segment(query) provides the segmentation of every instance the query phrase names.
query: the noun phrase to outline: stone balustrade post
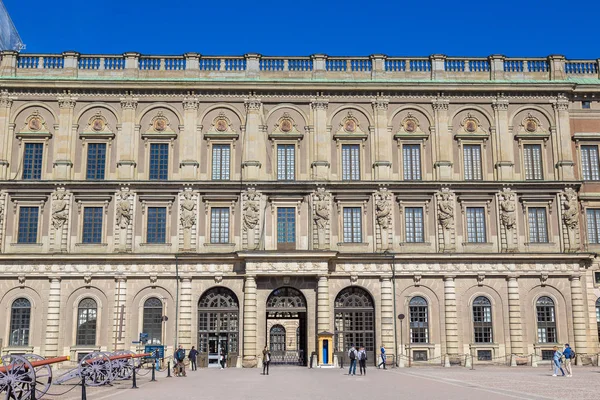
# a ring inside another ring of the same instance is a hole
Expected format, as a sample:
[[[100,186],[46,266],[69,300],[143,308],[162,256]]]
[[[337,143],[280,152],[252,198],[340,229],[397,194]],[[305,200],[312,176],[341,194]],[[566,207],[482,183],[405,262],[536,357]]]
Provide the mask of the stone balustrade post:
[[[326,72],[326,65],[327,55],[323,54],[312,54],[311,57],[313,61],[313,77],[317,78],[321,78],[325,76]]]
[[[435,54],[430,56],[431,68],[431,80],[437,80],[444,79],[446,75],[445,66],[445,61],[448,56],[440,54]]]
[[[184,54],[185,62],[186,62],[185,75],[187,77],[195,77],[199,76],[200,62],[200,54],[191,52],[189,52]]]
[[[19,53],[17,51],[9,50],[4,50],[0,52],[1,59],[0,64],[0,76],[16,76],[17,64],[17,58]]]
[[[243,326],[243,367],[248,368],[253,368],[257,366],[257,286],[255,276],[246,276],[245,282],[244,295]]]
[[[383,76],[385,72],[385,61],[387,57],[386,55],[380,54],[375,54],[370,56],[371,61],[372,65],[372,78],[374,79],[379,78]]]
[[[562,80],[566,79],[565,62],[565,56],[561,55],[550,55],[548,58],[548,63],[550,71],[550,80]]]
[[[140,53],[134,52],[127,52],[123,54],[125,59],[125,63],[124,70],[125,77],[130,77],[130,78],[139,76],[139,63]]]
[[[586,318],[585,305],[581,281],[581,277],[579,274],[575,274],[570,277],[571,295],[573,321],[574,349],[577,355],[576,364],[578,365],[582,365],[582,360],[580,356],[587,353],[587,345]]]
[[[78,62],[80,53],[73,51],[67,51],[62,53],[63,59],[63,69],[70,72],[72,77],[78,77]]]
[[[504,62],[506,57],[503,55],[492,55],[488,58],[490,65],[490,80],[503,80],[505,76],[504,67]]]
[[[246,77],[253,78],[260,76],[260,63],[261,55],[256,53],[249,53],[244,55],[246,59]]]

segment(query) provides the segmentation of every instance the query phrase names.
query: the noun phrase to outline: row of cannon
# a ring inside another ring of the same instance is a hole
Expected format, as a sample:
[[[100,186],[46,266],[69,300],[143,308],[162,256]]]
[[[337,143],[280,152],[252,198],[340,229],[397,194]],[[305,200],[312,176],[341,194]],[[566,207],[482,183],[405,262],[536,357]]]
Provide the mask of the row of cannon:
[[[124,380],[131,378],[135,368],[139,368],[144,358],[151,357],[151,353],[136,354],[130,351],[119,351],[114,353],[102,352],[95,352],[87,354],[74,368],[59,376],[53,382],[53,373],[51,365],[70,360],[68,356],[48,358],[33,354],[19,355],[6,355],[1,358],[0,373],[0,398],[18,400],[41,399],[48,391],[53,383],[61,384],[74,379],[80,380],[85,386],[99,386],[107,384],[113,381]]]

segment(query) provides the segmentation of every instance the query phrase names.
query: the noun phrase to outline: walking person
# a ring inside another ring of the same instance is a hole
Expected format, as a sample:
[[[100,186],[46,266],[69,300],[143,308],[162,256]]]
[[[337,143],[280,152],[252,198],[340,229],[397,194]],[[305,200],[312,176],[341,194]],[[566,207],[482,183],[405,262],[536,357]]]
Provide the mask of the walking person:
[[[349,371],[348,375],[355,375],[356,371],[356,364],[358,356],[358,353],[355,347],[356,346],[352,346],[348,352],[348,356],[350,360],[350,364]]]
[[[564,371],[561,365],[561,359],[563,355],[563,354],[556,346],[552,349],[554,350],[553,361],[553,365],[554,371],[553,376],[557,376],[559,371],[562,373],[562,376],[566,376],[565,375]]]
[[[225,367],[226,357],[225,350],[223,349],[221,349],[219,357],[220,369],[224,369]]]
[[[367,356],[366,351],[364,346],[361,346],[359,351],[358,353],[358,357],[360,373],[362,376],[364,371],[364,375],[366,375],[366,366]]]
[[[575,359],[575,353],[572,349],[568,343],[567,343],[563,352],[564,358],[564,364],[566,372],[566,376],[568,377],[572,377],[572,363],[571,361]]]
[[[175,354],[175,358],[177,363],[176,366],[176,376],[181,376],[186,377],[185,367],[184,363],[185,357],[185,350],[184,350],[182,345],[179,345],[178,349]]]
[[[381,363],[377,365],[379,369],[382,365],[384,370],[385,368],[386,370],[386,350],[383,344],[380,349],[381,355]]]
[[[190,360],[192,372],[197,370],[196,358],[197,359],[198,352],[193,345],[188,355],[189,360]]]
[[[266,375],[269,375],[269,365],[271,361],[271,355],[269,350],[267,346],[265,346],[263,350],[263,375],[265,375],[265,371],[266,371]]]

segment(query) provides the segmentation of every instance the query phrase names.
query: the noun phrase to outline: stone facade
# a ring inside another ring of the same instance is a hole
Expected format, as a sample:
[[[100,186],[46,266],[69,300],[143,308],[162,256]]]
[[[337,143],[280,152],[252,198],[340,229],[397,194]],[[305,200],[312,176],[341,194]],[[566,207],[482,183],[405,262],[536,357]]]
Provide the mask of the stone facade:
[[[536,354],[568,342],[576,349],[580,362],[595,361],[599,343],[596,299],[600,298],[600,244],[588,212],[600,207],[599,178],[585,169],[595,162],[589,151],[600,143],[600,84],[597,61],[569,61],[562,58],[512,60],[499,57],[465,60],[435,56],[415,60],[377,56],[353,59],[318,56],[280,59],[251,55],[222,59],[188,54],[184,57],[84,56],[74,53],[43,57],[4,52],[0,64],[0,323],[1,353],[32,352],[47,356],[135,348],[133,343],[146,328],[144,305],[151,298],[161,299],[160,314],[168,317],[155,339],[171,351],[176,344],[200,346],[219,332],[203,332],[204,301],[214,288],[226,288],[235,300],[229,352],[236,355],[235,366],[257,366],[276,320],[286,327],[286,341],[296,351],[296,328],[302,329],[301,346],[307,355],[316,350],[316,337],[321,331],[337,334],[335,351],[341,353],[360,336],[341,337],[353,328],[373,337],[366,345],[373,354],[384,344],[390,354],[426,355],[429,361],[456,360],[469,353],[480,359]],[[79,340],[80,302],[88,297],[96,301],[94,340]],[[415,340],[411,331],[411,300],[418,296],[426,301],[426,339]],[[104,179],[88,179],[91,144],[106,145]],[[30,326],[13,330],[14,301],[23,298],[30,302]],[[490,304],[481,320],[490,337],[482,342],[474,332],[475,300],[484,297]],[[84,240],[85,209],[98,208],[99,241]],[[360,309],[373,315],[368,330],[344,325],[344,315]],[[22,240],[24,208],[38,210],[34,240]],[[25,149],[28,144],[40,144],[40,176],[25,179],[31,164]],[[151,148],[163,144],[166,177],[153,176]],[[298,289],[302,304],[278,303],[273,295],[280,288]],[[152,240],[151,213],[164,208],[161,240]],[[538,300],[548,297],[553,305],[548,325],[540,326]],[[346,292],[366,294],[361,307],[343,303]],[[543,220],[532,218],[533,210],[544,213],[543,229],[531,229]],[[415,231],[415,209],[422,209],[420,227]],[[281,233],[284,210],[288,238]],[[225,146],[227,158],[214,156]],[[540,331],[549,327],[551,340]]]

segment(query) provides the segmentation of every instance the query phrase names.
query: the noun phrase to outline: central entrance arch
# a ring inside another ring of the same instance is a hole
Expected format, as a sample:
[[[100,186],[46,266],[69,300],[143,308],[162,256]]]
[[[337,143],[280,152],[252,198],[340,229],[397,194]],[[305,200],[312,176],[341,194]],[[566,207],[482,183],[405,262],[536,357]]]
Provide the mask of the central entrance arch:
[[[291,287],[281,287],[273,291],[267,299],[266,306],[266,320],[267,344],[271,353],[271,363],[276,364],[298,365],[305,366],[306,362],[307,335],[306,334],[307,329],[306,318],[307,310],[305,297],[299,290]]]
[[[348,351],[352,346],[364,346],[367,354],[367,359],[376,362],[375,341],[375,311],[374,302],[371,296],[365,289],[354,286],[343,289],[337,296],[334,304],[335,322],[334,341],[335,351],[341,354],[347,362],[349,362]]]

